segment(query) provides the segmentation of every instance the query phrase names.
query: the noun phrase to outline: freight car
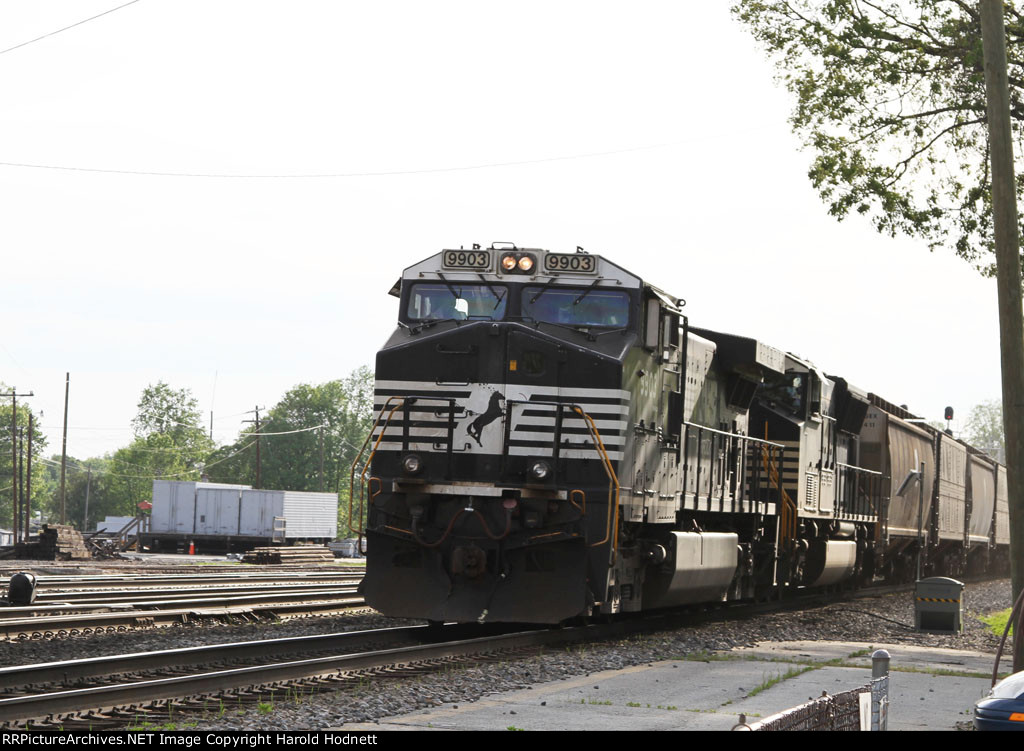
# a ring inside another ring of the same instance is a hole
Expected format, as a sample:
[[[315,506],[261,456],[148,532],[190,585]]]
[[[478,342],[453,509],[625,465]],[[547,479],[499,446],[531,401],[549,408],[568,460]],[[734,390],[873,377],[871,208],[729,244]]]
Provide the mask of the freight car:
[[[366,602],[386,614],[438,621],[506,621],[554,623],[577,616],[637,611],[692,603],[777,596],[794,588],[858,585],[882,576],[903,577],[920,559],[926,572],[952,574],[1006,555],[1005,472],[995,462],[880,398],[760,340],[690,326],[683,302],[599,255],[477,245],[469,249],[445,250],[406,269],[390,293],[399,299],[398,327],[376,357],[375,427],[353,467],[351,520],[355,531],[367,537]]]

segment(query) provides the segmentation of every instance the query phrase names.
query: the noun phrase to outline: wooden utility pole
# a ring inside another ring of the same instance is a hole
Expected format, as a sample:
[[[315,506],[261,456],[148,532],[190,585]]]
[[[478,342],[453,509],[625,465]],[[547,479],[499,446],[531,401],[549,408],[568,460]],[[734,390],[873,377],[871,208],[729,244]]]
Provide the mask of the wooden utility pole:
[[[1006,54],[1006,36],[1002,0],[979,0],[983,44],[992,180],[991,186],[997,271],[1003,410],[1008,488],[1012,590],[1014,602],[1024,587],[1024,309],[1022,305],[1022,277],[1019,253],[1019,242]],[[1013,668],[1015,672],[1024,669],[1024,638],[1019,620],[1014,633]]]
[[[66,456],[68,408],[69,385],[70,375],[68,371],[66,374],[66,381],[64,415],[61,466],[60,491],[60,516],[62,525],[66,524],[65,480],[66,466]]]
[[[18,464],[17,433],[17,411],[16,398],[20,396],[25,397],[35,396],[33,392],[21,394],[16,393],[16,389],[12,387],[10,393],[3,396],[11,396],[11,431],[12,453],[12,531],[16,542],[19,538],[19,496],[18,485],[19,481]]]
[[[30,533],[31,507],[31,482],[32,460],[33,422],[33,416],[30,411],[29,416],[28,439],[27,462],[26,485],[26,492],[23,501],[25,515],[24,520],[25,540],[28,540]]]
[[[21,512],[24,496],[24,429],[18,429],[18,457],[17,478],[18,500],[15,510],[15,533],[14,537],[15,541],[27,540],[28,536],[28,529],[21,529]]]
[[[319,491],[323,493],[324,487],[324,427],[322,424],[319,429],[319,487]]]
[[[87,469],[87,483],[85,496],[82,531],[88,530],[87,522],[89,499],[91,480],[91,469]]]
[[[256,448],[256,467],[254,488],[258,490],[261,486],[261,467],[260,444],[260,435],[259,412],[260,408],[257,406],[254,411],[255,413],[255,420],[245,420],[241,422],[248,423],[255,422]]]

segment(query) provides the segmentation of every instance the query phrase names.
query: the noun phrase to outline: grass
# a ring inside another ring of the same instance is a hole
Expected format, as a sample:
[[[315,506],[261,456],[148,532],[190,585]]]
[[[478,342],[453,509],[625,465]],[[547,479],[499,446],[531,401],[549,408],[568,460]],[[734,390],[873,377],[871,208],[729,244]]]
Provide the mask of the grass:
[[[990,630],[996,635],[1000,637],[1002,636],[1010,616],[1012,608],[1007,609],[988,614],[989,615],[979,616],[979,620],[986,624]],[[1010,634],[1012,635],[1013,631],[1011,626]]]
[[[784,673],[779,673],[772,677],[765,677],[763,681],[752,689],[747,693],[747,698],[752,697],[764,691],[781,682],[813,670],[817,669],[818,665],[807,665],[807,666],[791,668]]]
[[[270,714],[274,710],[274,706],[272,702],[262,702],[262,701],[257,704],[257,711],[262,715],[266,715]]]

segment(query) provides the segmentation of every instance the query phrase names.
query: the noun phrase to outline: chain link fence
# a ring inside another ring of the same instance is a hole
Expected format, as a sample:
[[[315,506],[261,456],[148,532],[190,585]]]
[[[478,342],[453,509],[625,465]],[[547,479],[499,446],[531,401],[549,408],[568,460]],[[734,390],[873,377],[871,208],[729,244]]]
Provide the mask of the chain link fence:
[[[747,724],[745,715],[740,715],[740,721],[732,730],[753,731],[858,731],[862,730],[881,731],[887,730],[889,681],[889,653],[884,650],[877,650],[872,656],[872,679],[870,683],[855,689],[832,695],[825,693],[820,697],[778,713],[755,723]]]

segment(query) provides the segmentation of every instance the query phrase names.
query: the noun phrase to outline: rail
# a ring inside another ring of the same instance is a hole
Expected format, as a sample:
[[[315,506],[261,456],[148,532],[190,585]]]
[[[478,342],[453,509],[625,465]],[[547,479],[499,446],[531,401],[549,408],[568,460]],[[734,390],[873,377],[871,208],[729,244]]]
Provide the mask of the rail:
[[[724,431],[684,421],[687,430],[683,451],[683,473],[682,486],[685,494],[704,499],[709,505],[717,503],[719,511],[740,511],[737,505],[753,500],[768,500],[763,497],[766,483],[775,486],[784,502],[789,499],[782,486],[776,467],[783,459],[786,446],[771,441]],[[795,536],[795,520],[796,506],[792,504],[793,521],[791,534]],[[695,466],[691,468],[691,463],[695,458]]]
[[[838,512],[845,515],[858,515],[872,517],[877,517],[879,513],[875,500],[880,498],[883,473],[836,461],[838,471],[836,495]]]

